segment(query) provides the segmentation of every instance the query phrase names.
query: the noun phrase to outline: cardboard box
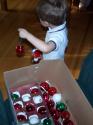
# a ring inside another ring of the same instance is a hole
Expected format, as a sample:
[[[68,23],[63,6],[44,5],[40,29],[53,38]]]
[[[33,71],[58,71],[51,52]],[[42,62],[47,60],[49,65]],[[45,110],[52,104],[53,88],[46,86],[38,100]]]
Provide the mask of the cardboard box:
[[[44,81],[49,80],[52,85],[56,87],[58,91],[62,93],[63,97],[73,116],[73,118],[75,125],[93,125],[93,110],[91,106],[88,102],[83,93],[79,87],[77,83],[73,78],[64,61],[60,60],[50,60],[48,61],[42,61],[38,64],[33,65],[24,67],[17,69],[9,71],[4,72],[4,76],[6,85],[10,100],[11,101],[10,93],[10,89],[19,86],[19,84],[23,85],[27,83],[29,80],[30,82],[37,81]],[[16,122],[15,115],[13,120]],[[12,109],[14,113],[14,110],[12,106],[11,106]]]

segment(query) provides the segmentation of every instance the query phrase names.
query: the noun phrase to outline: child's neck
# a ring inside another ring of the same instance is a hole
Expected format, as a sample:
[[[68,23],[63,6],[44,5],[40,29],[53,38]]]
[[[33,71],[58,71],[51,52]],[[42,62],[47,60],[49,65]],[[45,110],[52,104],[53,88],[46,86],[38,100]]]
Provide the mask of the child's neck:
[[[49,27],[50,28],[52,29],[56,27],[55,25],[50,24]]]

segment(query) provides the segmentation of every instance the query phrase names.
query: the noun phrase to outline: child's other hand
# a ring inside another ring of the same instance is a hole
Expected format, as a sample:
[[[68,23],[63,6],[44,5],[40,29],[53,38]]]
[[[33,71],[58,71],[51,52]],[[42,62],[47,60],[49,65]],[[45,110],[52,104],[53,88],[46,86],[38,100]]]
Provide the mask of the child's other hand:
[[[22,28],[20,28],[18,29],[19,35],[19,37],[22,38],[26,39],[29,33],[28,31]]]

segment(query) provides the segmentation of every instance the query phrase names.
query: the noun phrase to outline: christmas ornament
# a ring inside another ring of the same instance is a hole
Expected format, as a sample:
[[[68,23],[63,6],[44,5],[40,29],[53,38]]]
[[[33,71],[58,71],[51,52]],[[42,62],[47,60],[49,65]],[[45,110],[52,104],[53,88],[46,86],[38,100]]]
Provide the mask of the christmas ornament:
[[[23,43],[23,39],[21,38],[19,38],[19,42],[17,46],[16,47],[16,52],[17,56],[21,57],[22,56],[23,56],[25,52],[24,47],[22,44]]]
[[[27,120],[27,116],[25,112],[21,112],[17,113],[17,118],[19,122],[26,122]]]
[[[52,99],[55,103],[55,104],[59,102],[61,102],[62,98],[61,93],[55,93],[52,98]]]
[[[22,101],[17,101],[19,102],[16,102],[13,104],[16,111],[18,111],[22,110],[23,106],[23,105]]]
[[[41,106],[37,108],[37,112],[42,115],[45,115],[47,112],[47,110],[45,106]]]
[[[38,115],[33,115],[29,116],[29,121],[31,125],[35,125],[40,123],[40,121]]]
[[[41,89],[45,91],[48,91],[49,89],[49,84],[46,82],[41,82],[40,85]]]
[[[51,114],[54,120],[58,120],[60,116],[60,113],[57,111],[59,110],[53,109],[51,110]]]
[[[17,91],[13,92],[12,91],[11,96],[12,100],[15,101],[19,99],[20,97],[20,93]]]
[[[27,94],[22,95],[22,98],[24,102],[26,102],[30,100],[31,96],[31,95],[27,93]]]
[[[57,94],[57,89],[54,87],[50,87],[48,90],[49,95],[53,96],[56,92]]]
[[[49,99],[49,94],[45,92],[44,94],[43,92],[43,97],[46,103]]]
[[[64,120],[68,120],[70,117],[70,113],[67,111],[62,111],[61,114],[61,118]]]
[[[32,52],[32,63],[39,63],[42,58],[42,52],[41,51],[37,49],[33,49]]]
[[[63,123],[63,125],[74,125],[74,123],[70,120],[64,120]]]
[[[35,111],[35,107],[31,102],[27,102],[25,105],[26,111],[30,113]]]
[[[60,111],[63,111],[67,109],[66,105],[64,103],[60,102],[61,103],[57,103],[56,108],[57,109]]]
[[[54,108],[55,104],[53,100],[49,100],[48,102],[47,100],[47,105],[50,111],[51,108]]]
[[[61,125],[61,124],[58,120],[54,120],[55,125]]]
[[[41,96],[39,94],[38,96],[34,96],[33,99],[34,103],[37,104],[42,103],[43,100]]]
[[[30,93],[34,95],[38,95],[39,93],[39,92],[38,88],[32,88],[34,89],[30,89]]]
[[[43,120],[43,125],[52,125],[52,123],[51,119],[48,118]]]

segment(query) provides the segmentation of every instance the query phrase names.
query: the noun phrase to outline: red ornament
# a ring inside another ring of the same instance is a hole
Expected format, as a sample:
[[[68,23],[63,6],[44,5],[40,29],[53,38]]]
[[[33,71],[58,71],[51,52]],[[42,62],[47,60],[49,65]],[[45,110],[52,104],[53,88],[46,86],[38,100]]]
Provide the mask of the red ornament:
[[[35,95],[39,94],[39,90],[37,88],[33,88],[35,89],[30,90],[30,93]]]
[[[32,52],[32,56],[35,58],[40,58],[42,54],[42,52],[36,49],[35,48]]]
[[[53,109],[55,104],[54,101],[50,100],[48,102],[47,100],[47,105],[49,109],[50,111],[52,107]]]
[[[27,120],[26,115],[20,114],[18,114],[17,117],[18,121],[21,122],[26,122]]]
[[[43,97],[46,102],[50,101],[49,100],[49,94],[47,93],[43,93]]]
[[[55,120],[54,121],[55,125],[61,125],[61,123],[59,121]]]
[[[14,107],[16,111],[22,110],[22,105],[18,103],[17,103],[13,105],[15,106]]]
[[[52,110],[50,111],[52,111],[51,114],[54,120],[58,120],[60,116],[60,114],[58,110],[54,109]]]
[[[49,89],[49,84],[46,82],[42,82],[40,85],[40,87],[44,90],[48,91]]]
[[[35,108],[33,104],[29,102],[30,103],[26,103],[25,105],[26,111],[30,113],[35,111]]]
[[[68,120],[70,117],[70,113],[67,111],[62,111],[61,114],[61,118],[64,120]]]
[[[19,55],[19,57],[24,55],[24,46],[22,45],[17,45],[16,48],[16,53],[18,57]]]
[[[38,63],[42,58],[42,52],[41,51],[37,49],[33,49],[32,52],[32,62],[34,63]]]
[[[70,120],[64,120],[63,123],[63,125],[74,125],[74,123]]]
[[[50,87],[48,90],[49,95],[53,96],[56,92],[57,94],[57,89],[54,87]]]
[[[42,115],[46,114],[47,112],[47,110],[45,106],[42,106],[38,108],[38,113]]]

